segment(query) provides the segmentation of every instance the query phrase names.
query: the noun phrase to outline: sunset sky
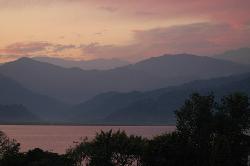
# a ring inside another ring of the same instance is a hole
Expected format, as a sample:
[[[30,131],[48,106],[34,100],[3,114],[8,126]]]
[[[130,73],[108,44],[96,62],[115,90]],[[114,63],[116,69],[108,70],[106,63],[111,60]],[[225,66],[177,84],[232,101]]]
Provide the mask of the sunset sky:
[[[181,53],[186,52],[201,55],[212,55],[230,49],[250,46],[250,0],[0,0],[0,62],[9,61],[24,56],[50,56],[74,59],[119,58],[132,61],[160,55],[166,53]]]

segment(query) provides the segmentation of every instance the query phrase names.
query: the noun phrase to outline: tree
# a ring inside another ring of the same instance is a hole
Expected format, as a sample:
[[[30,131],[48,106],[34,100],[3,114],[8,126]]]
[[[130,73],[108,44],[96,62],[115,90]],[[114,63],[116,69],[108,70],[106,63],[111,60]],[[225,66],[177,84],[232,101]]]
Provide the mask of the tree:
[[[140,165],[140,158],[143,152],[144,145],[146,141],[140,137],[135,136],[131,135],[132,136],[127,136],[125,132],[118,131],[114,132],[111,130],[107,132],[100,131],[92,141],[88,141],[87,139],[83,140],[80,144],[73,148],[66,153],[75,161],[75,165],[81,165],[84,163],[90,166],[100,166],[98,165],[107,166],[129,166],[133,164]]]
[[[7,165],[6,163],[10,163],[8,165],[9,165],[19,159],[18,158],[20,146],[21,145],[14,140],[9,139],[5,134],[4,132],[0,131],[0,165]]]
[[[222,98],[221,102],[218,107],[218,111],[215,114],[215,139],[216,141],[223,139],[224,144],[220,141],[220,146],[225,145],[222,147],[226,148],[223,153],[228,155],[226,156],[223,157],[226,164],[223,165],[228,165],[246,166],[248,158],[250,143],[250,138],[248,134],[250,127],[250,106],[248,96],[244,94],[240,93],[235,93],[230,95],[229,95]],[[214,150],[215,157],[219,157],[223,148],[215,148]]]
[[[177,132],[172,132],[174,133],[168,133],[157,136],[150,140],[148,142],[146,146],[144,154],[142,159],[143,165],[148,166],[183,166],[183,165],[187,166],[191,166],[195,163],[191,160],[193,155],[191,150],[190,152],[190,149],[184,149],[187,147],[182,145],[180,137]]]
[[[59,155],[59,154],[46,151],[41,150],[43,149],[36,148],[32,150],[30,150],[22,155],[23,159],[22,160],[22,165],[29,166],[72,166],[73,164],[72,160],[63,155]]]
[[[228,137],[224,135],[216,135],[212,143],[211,160],[211,166],[234,166],[232,162],[231,161],[231,153],[230,142]]]
[[[176,111],[177,122],[176,126],[177,128],[177,132],[181,138],[181,142],[184,149],[189,149],[194,155],[191,160],[195,160],[194,166],[208,166],[210,160],[211,142],[213,134],[213,130],[212,126],[213,120],[213,113],[215,104],[213,95],[202,96],[196,93],[191,95],[190,99],[186,100],[184,105],[180,109]]]
[[[136,161],[139,165],[140,159],[144,149],[144,145],[146,140],[141,137],[132,135],[128,136],[127,135],[124,131],[118,131],[114,133],[113,132],[112,139],[113,139],[112,144],[113,153],[112,156],[112,160],[114,164],[114,165],[125,166],[131,165],[134,163],[135,165]]]
[[[191,161],[196,161],[191,165],[198,166],[247,166],[247,162],[250,148],[250,139],[249,135],[250,127],[250,107],[248,96],[240,93],[235,93],[224,97],[223,97],[219,103],[215,103],[213,95],[203,96],[194,93],[176,113],[177,119],[177,132],[180,137],[180,143],[184,150],[186,149],[190,154],[194,154],[187,162],[191,159]]]

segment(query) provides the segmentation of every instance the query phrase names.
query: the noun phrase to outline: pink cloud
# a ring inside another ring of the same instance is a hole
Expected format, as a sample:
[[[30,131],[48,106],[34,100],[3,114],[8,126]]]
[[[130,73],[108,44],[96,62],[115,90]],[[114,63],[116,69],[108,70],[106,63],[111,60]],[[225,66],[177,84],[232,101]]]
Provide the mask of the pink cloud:
[[[112,12],[122,17],[129,17],[133,19],[161,19],[184,18],[195,18],[199,17],[211,19],[214,21],[230,23],[235,24],[241,24],[246,22],[250,20],[249,8],[250,4],[250,0],[185,0],[181,1],[175,0],[142,0],[138,1],[132,0],[128,0],[124,1],[120,0],[32,0],[34,1],[26,0],[0,0],[0,8],[16,8],[36,6],[46,6],[50,5],[57,6],[72,4],[79,6],[85,6],[88,4],[96,7],[101,10]],[[113,12],[118,11],[120,12]]]
[[[46,42],[33,42],[25,43],[19,42],[21,43],[16,43],[9,45],[3,49],[0,50],[0,53],[9,54],[28,54],[37,52],[46,50],[47,47],[51,45],[50,44]]]
[[[168,0],[149,0],[131,1],[103,0],[93,0],[89,3],[92,3],[96,5],[105,6],[110,8],[114,8],[119,9],[119,14],[122,16],[126,16],[135,19],[162,19],[185,18],[205,18],[213,20],[215,22],[220,22],[234,24],[241,24],[246,22],[250,20],[249,8],[250,4],[250,0],[190,0],[186,1]]]
[[[33,55],[37,53],[41,53],[45,54],[49,52],[53,52],[54,53],[66,50],[67,49],[71,49],[76,47],[74,45],[70,45],[54,44],[48,42],[44,42],[38,41],[40,42],[24,42],[14,43],[9,45],[2,49],[0,49],[0,54],[6,54],[14,56],[21,55],[21,56],[26,55]]]
[[[134,35],[133,43],[126,45],[103,45],[100,43],[83,44],[79,46],[73,45],[65,45],[46,42],[42,42],[14,43],[0,50],[0,54],[5,55],[19,56],[28,55],[47,54],[54,55],[58,53],[58,52],[63,53],[63,51],[70,49],[77,51],[81,51],[83,57],[86,56],[96,58],[114,58],[112,57],[134,60],[142,59],[148,57],[161,55],[167,53],[190,53],[202,55],[209,55],[224,51],[229,49],[243,47],[250,47],[250,29],[249,24],[240,27],[236,27],[230,24],[224,23],[219,23],[205,22],[203,23],[198,23],[182,25],[179,25],[168,27],[155,28],[147,30],[139,30],[133,31]]]
[[[182,52],[204,55],[209,55],[224,51],[228,49],[250,46],[250,29],[245,27],[245,30],[233,27],[229,24],[200,23],[199,23],[194,24],[182,25],[163,28],[155,28],[150,30],[146,30],[134,31],[134,39],[136,42],[132,44],[120,46],[121,45],[102,45],[98,43],[94,43],[87,45],[82,45],[81,48],[84,54],[86,54],[101,58],[112,57],[120,57],[132,59],[139,59],[152,56],[156,56],[167,53],[184,53]]]

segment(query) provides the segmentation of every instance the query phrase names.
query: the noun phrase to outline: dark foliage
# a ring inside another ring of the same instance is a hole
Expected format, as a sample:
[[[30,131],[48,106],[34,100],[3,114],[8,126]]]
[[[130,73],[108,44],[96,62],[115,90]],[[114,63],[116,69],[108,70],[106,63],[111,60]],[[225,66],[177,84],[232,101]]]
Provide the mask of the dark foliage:
[[[52,153],[50,152],[44,151],[38,148],[32,150],[30,150],[26,153],[17,153],[9,155],[4,158],[0,161],[0,165],[7,166],[72,166],[73,164],[72,160],[65,157],[65,155],[60,155],[56,153]]]
[[[0,165],[8,165],[7,163],[9,163],[9,165],[13,165],[11,164],[15,165],[14,163],[18,160],[19,150],[21,145],[14,140],[9,139],[4,133],[0,131]]]
[[[193,165],[202,166],[208,166],[210,157],[211,144],[213,137],[213,130],[212,126],[213,122],[213,108],[215,104],[214,102],[214,98],[212,95],[206,96],[201,96],[198,94],[193,94],[190,99],[185,102],[184,106],[179,109],[176,113],[177,119],[177,133],[179,134],[180,138],[184,143],[183,147],[188,147],[194,154],[192,160],[196,161]]]
[[[182,147],[190,147],[189,151],[194,154],[187,162],[191,159],[191,160],[195,161],[193,166],[247,166],[250,143],[249,131],[250,127],[250,108],[248,96],[240,93],[236,93],[223,97],[219,103],[216,103],[213,96],[201,96],[198,94],[193,94],[190,99],[186,101],[184,106],[176,112],[177,118],[177,132],[179,136],[185,143]]]
[[[142,165],[149,166],[180,166],[184,165],[186,166],[190,165],[191,166],[194,162],[195,161],[191,160],[194,154],[190,147],[184,146],[183,141],[176,132],[172,132],[174,133],[160,135],[151,140],[149,140],[142,157]]]
[[[95,138],[91,141],[85,140],[74,148],[73,149],[69,149],[68,154],[71,158],[73,158],[77,166],[86,163],[90,166],[95,166],[99,165],[106,166],[126,166],[138,163],[139,164],[141,155],[142,156],[146,140],[136,136],[130,135],[132,136],[127,136],[125,132],[118,131],[113,133],[111,129],[110,131],[106,132],[101,131],[101,133],[97,134]]]

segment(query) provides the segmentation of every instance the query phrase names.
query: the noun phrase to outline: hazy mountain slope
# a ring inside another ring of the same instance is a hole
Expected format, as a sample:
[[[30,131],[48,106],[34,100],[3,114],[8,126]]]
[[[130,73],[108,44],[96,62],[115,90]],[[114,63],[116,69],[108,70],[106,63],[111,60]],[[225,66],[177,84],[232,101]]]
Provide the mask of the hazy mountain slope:
[[[204,56],[198,56],[186,54],[179,54],[177,55],[166,55],[158,57],[151,58],[140,62],[130,66],[131,69],[138,70],[142,71],[171,80],[173,84],[178,83],[182,83],[188,81],[200,79],[212,78],[216,77],[227,76],[231,75],[250,71],[250,66],[246,66],[234,63],[229,61],[221,60],[216,59]]]
[[[151,89],[165,85],[165,82],[158,78],[150,75],[142,71],[137,71],[125,68],[118,68],[114,70],[100,71],[95,70],[87,71],[82,70],[78,68],[74,68],[68,69],[42,62],[40,62],[27,58],[23,58],[16,61],[4,64],[5,65],[0,66],[0,73],[4,74],[9,77],[15,80],[34,91],[39,93],[48,95],[62,100],[76,103],[87,99],[96,95],[100,93],[114,90],[117,91],[131,91],[136,89],[141,90]]]
[[[90,100],[89,100],[74,107],[69,111],[71,114],[69,120],[71,120],[75,122],[79,122],[90,123],[96,122],[96,123],[100,122],[109,115],[114,112],[130,104],[138,99],[142,97],[142,93],[140,92],[123,93],[115,92],[108,92],[110,93],[105,93],[98,95]]]
[[[24,107],[25,106],[19,105],[0,105],[0,123],[16,123],[33,122],[38,122],[42,119],[39,118]]]
[[[215,55],[214,58],[226,60],[229,60],[237,63],[248,64],[249,66],[250,62],[250,48],[245,47],[247,48],[242,48],[234,50],[231,50],[221,54]]]
[[[60,112],[68,107],[67,105],[63,103],[49,97],[35,93],[25,88],[15,81],[4,76],[0,75],[0,104],[6,105],[21,104],[25,106],[29,110],[33,113],[39,116],[45,120],[47,119],[51,119],[58,118],[59,115],[60,117]]]
[[[165,124],[174,123],[175,119],[173,112],[182,105],[185,100],[191,93],[195,92],[199,92],[205,94],[209,93],[213,91],[217,96],[221,96],[232,92],[239,91],[245,92],[250,94],[250,74],[244,74],[240,75],[220,78],[207,80],[195,81],[179,86],[170,87],[168,88],[145,92],[117,93],[114,92],[102,94],[92,99],[73,108],[71,114],[74,116],[70,118],[72,121],[86,123],[100,123],[123,124]]]
[[[0,66],[0,72],[13,79],[32,90],[32,91],[47,95],[65,101],[73,103],[78,103],[91,98],[98,94],[110,91],[127,92],[136,90],[143,91],[164,87],[172,85],[182,84],[186,82],[203,78],[210,78],[235,74],[242,73],[250,70],[250,67],[243,65],[236,64],[232,62],[205,57],[201,57],[192,55],[181,54],[181,55],[164,56],[148,59],[135,64],[109,70],[102,71],[96,70],[82,70],[78,68],[65,68],[47,63],[41,62],[28,58],[22,58],[16,61],[4,64],[5,65]]]
[[[137,101],[130,105],[122,109],[118,110],[112,114],[107,117],[104,121],[111,123],[121,123],[128,124],[126,123],[134,124],[132,123],[151,124],[169,124],[169,123],[173,124],[175,120],[174,111],[180,107],[184,102],[187,97],[192,93],[197,92],[204,94],[208,94],[213,92],[217,97],[221,97],[221,96],[235,92],[242,92],[246,93],[250,96],[250,74],[244,79],[238,77],[230,77],[226,80],[222,79],[213,80],[221,85],[210,85],[212,80],[209,80],[207,85],[206,81],[196,82],[185,85],[182,86],[169,91],[161,95],[155,99],[150,98],[145,100],[144,99]]]
[[[129,62],[123,60],[117,59],[99,59],[84,61],[79,61],[67,60],[59,58],[45,57],[35,57],[32,59],[37,60],[43,62],[45,62],[56,65],[61,66],[67,68],[77,67],[82,69],[85,70],[106,70],[110,69],[124,66],[129,64]]]

